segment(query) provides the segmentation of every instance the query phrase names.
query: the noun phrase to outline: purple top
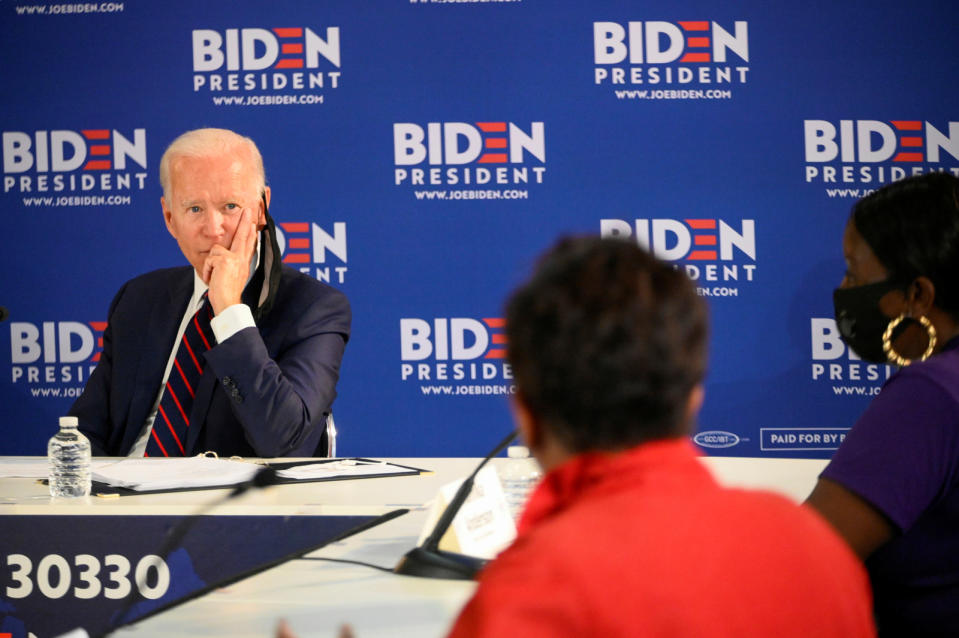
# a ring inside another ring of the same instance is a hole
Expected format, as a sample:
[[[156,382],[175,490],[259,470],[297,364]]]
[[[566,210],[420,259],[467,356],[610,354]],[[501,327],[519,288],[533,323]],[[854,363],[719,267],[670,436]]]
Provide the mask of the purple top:
[[[850,431],[821,477],[831,479],[867,500],[890,520],[901,533],[874,553],[866,562],[873,585],[877,618],[882,636],[959,635],[959,338],[952,339],[938,355],[901,369],[891,377]]]

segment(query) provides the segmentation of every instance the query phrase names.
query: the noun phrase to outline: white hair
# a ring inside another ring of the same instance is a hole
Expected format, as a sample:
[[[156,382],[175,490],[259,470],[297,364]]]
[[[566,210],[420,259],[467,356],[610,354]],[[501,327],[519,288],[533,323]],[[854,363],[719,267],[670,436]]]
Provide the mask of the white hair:
[[[264,193],[266,182],[262,156],[253,140],[229,130],[216,128],[200,128],[183,133],[168,146],[160,160],[159,175],[164,197],[169,201],[171,166],[175,158],[184,157],[208,157],[214,155],[225,154],[239,148],[244,148],[251,154],[258,183],[258,192]]]

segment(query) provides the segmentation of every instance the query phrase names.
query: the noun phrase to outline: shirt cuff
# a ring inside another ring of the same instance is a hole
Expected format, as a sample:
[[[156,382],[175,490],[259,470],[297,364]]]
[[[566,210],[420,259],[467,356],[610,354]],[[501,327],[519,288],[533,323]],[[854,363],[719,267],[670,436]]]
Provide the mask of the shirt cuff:
[[[253,318],[251,309],[245,304],[241,303],[229,306],[211,319],[211,326],[218,343],[222,343],[235,334],[243,329],[256,326]]]

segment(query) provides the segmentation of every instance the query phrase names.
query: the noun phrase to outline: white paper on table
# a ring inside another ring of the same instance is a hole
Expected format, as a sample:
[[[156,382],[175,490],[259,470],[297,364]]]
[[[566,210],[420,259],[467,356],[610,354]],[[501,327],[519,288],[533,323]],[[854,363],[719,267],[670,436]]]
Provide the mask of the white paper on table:
[[[259,464],[198,456],[182,458],[140,458],[126,459],[93,471],[93,480],[106,483],[112,486],[126,488],[138,491],[148,491],[184,488],[227,486],[249,481],[261,468]]]
[[[369,461],[353,459],[344,459],[333,461],[300,465],[277,471],[277,475],[282,478],[301,480],[376,475],[409,473],[410,469],[381,461]]]

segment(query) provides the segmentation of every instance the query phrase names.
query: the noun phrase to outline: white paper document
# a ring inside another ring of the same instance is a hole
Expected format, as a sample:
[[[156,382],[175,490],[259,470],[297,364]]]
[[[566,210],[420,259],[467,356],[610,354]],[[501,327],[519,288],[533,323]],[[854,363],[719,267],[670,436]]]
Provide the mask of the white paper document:
[[[197,456],[182,458],[145,458],[125,459],[93,470],[93,480],[105,483],[115,487],[121,487],[138,491],[147,491],[234,485],[251,479],[262,466],[253,463]]]
[[[342,459],[333,461],[300,465],[278,471],[277,475],[282,478],[300,480],[345,477],[355,477],[373,475],[410,473],[410,469],[381,461],[353,459]]]

